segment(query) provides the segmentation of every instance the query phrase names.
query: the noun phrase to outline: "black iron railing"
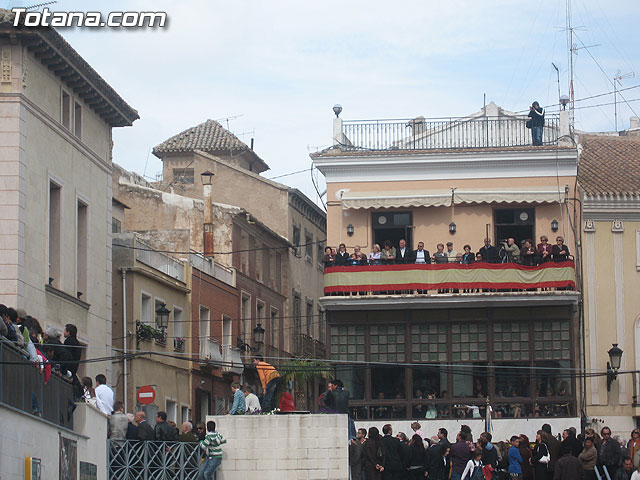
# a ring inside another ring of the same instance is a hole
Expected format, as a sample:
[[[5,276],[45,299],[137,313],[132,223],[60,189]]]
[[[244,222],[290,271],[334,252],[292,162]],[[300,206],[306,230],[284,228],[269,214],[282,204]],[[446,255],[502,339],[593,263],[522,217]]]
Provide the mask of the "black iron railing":
[[[531,130],[526,127],[526,117],[492,119],[488,118],[471,119],[467,118],[425,119],[420,117],[416,119],[384,120],[356,120],[343,122],[343,138],[341,144],[342,150],[424,150],[526,146],[532,144]],[[556,144],[558,139],[559,125],[559,115],[546,115],[543,137],[543,144]]]
[[[73,429],[73,412],[74,408],[73,389],[70,383],[52,374],[47,384],[44,383],[45,374],[40,372],[39,368],[30,362],[25,352],[18,348],[12,342],[0,336],[0,403],[37,416],[65,428]]]
[[[198,443],[147,441],[137,441],[107,440],[108,456],[108,479],[113,480],[148,480],[155,479],[190,480],[197,480],[199,467],[202,459],[201,450]]]

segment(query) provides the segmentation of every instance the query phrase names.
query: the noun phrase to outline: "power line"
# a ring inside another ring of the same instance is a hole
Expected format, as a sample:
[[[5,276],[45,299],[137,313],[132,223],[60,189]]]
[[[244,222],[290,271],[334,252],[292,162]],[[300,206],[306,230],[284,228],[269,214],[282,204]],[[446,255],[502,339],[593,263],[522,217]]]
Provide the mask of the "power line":
[[[305,168],[305,169],[287,173],[280,175],[272,177],[264,177],[269,180],[273,180],[279,178],[281,178],[289,176],[306,172],[310,170],[310,168]]]

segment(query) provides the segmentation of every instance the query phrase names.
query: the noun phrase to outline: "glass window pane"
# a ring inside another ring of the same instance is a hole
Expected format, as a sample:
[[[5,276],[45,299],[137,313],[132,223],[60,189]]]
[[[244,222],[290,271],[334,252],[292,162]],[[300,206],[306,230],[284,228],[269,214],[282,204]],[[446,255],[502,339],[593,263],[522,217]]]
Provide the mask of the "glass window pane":
[[[350,398],[354,400],[360,400],[364,399],[365,377],[366,369],[359,366],[345,366],[343,367],[339,366],[336,370],[336,378],[340,379],[344,383],[344,387],[350,394]]]
[[[403,399],[405,388],[405,367],[387,367],[373,366],[371,369],[371,378],[372,396],[374,399],[387,400],[396,399],[398,395]]]
[[[452,368],[453,377],[453,396],[457,398],[486,398],[487,392],[487,368],[484,364],[479,363],[471,365],[457,365]],[[468,355],[468,353],[463,352],[462,355]],[[468,359],[463,358],[463,362]]]

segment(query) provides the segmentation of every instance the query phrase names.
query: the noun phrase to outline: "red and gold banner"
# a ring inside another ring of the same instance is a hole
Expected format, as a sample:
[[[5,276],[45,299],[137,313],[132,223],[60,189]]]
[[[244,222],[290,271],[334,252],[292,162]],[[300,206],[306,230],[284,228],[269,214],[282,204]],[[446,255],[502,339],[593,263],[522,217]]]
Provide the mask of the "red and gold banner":
[[[531,267],[511,263],[501,264],[477,263],[466,265],[456,263],[419,265],[415,264],[401,265],[349,266],[326,268],[324,278],[324,294],[340,292],[400,291],[413,290],[458,289],[516,289],[561,288],[575,289],[575,266],[573,260],[556,263],[550,262]]]

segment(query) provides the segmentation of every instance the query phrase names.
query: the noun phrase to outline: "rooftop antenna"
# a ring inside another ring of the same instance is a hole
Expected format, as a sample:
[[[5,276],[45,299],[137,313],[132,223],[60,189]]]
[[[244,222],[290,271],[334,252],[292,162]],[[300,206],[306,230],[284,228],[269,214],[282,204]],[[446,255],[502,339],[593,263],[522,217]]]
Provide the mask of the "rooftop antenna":
[[[617,87],[621,85],[621,80],[628,78],[634,78],[636,73],[630,72],[622,75],[619,69],[616,74],[613,78],[614,94],[614,109],[615,129],[616,133],[618,131],[617,118]]]
[[[557,80],[558,96],[559,102],[560,100],[561,95],[560,88],[560,79],[559,70],[557,66],[552,61],[552,65],[556,72],[557,76]]]

